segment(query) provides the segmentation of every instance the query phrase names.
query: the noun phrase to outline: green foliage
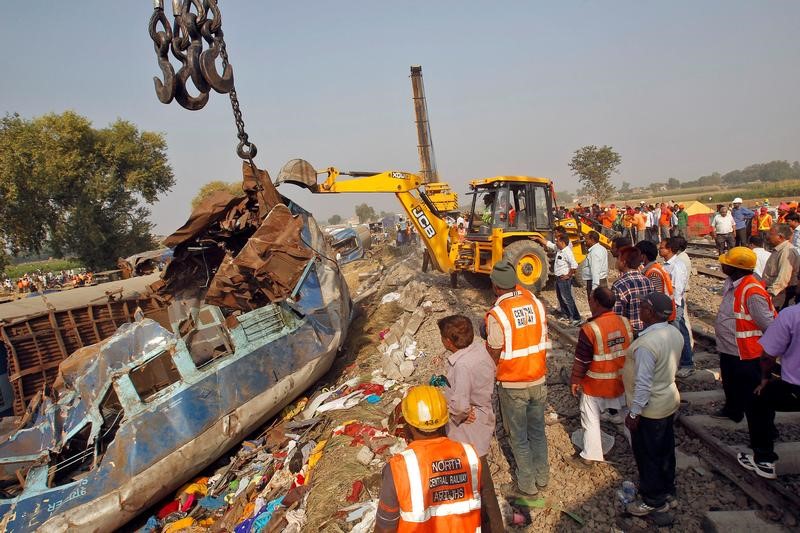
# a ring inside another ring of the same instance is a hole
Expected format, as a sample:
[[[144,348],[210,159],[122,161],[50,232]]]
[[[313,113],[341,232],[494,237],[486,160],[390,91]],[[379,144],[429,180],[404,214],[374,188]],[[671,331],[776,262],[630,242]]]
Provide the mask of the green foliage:
[[[669,178],[666,185],[668,189],[672,190],[675,189],[680,188],[681,184],[679,180],[675,178]]]
[[[359,220],[359,223],[365,223],[376,219],[377,215],[375,211],[372,207],[365,203],[355,206],[355,213]]]
[[[599,147],[592,145],[577,149],[570,162],[569,166],[590,195],[599,203],[603,203],[614,194],[614,187],[610,182],[611,174],[616,171],[621,162],[621,156],[608,146]]]
[[[339,214],[335,214],[328,219],[328,223],[331,225],[337,225],[341,223],[342,222],[342,218]]]
[[[220,191],[225,191],[235,196],[239,196],[243,195],[242,185],[242,181],[234,182],[212,181],[202,186],[191,202],[191,206],[193,210],[206,198],[215,192]]]
[[[775,182],[800,179],[800,163],[796,162],[792,164],[786,161],[770,161],[772,162],[751,165],[740,170],[735,170],[724,174],[721,178],[722,183],[729,185],[734,185],[748,183],[757,181],[766,182]]]
[[[5,116],[0,122],[0,197],[4,200],[0,206],[0,244],[14,254],[24,251],[37,252],[47,245],[57,257],[70,250],[88,267],[94,269],[113,266],[117,258],[154,247],[148,210],[142,203],[151,204],[175,183],[166,155],[166,142],[162,134],[138,130],[132,123],[119,119],[105,128],[94,129],[88,119],[70,111],[59,114],[52,113],[32,119],[25,119],[16,114]]]
[[[63,270],[82,268],[83,264],[79,261],[74,259],[51,259],[49,260],[21,263],[6,267],[3,275],[11,279],[21,278],[24,274],[39,271],[43,273],[52,272],[59,272]]]
[[[619,192],[622,193],[629,193],[631,190],[631,185],[628,181],[623,181],[621,187],[619,188]]]

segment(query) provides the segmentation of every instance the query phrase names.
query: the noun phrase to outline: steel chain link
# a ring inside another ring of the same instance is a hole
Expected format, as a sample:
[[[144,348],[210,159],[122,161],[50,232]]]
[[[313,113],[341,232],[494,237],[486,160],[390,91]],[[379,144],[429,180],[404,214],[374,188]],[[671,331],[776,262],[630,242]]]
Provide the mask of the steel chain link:
[[[154,84],[159,101],[168,105],[174,98],[185,109],[198,110],[206,106],[211,88],[221,94],[229,94],[239,141],[236,150],[238,156],[252,163],[258,149],[248,138],[233,78],[233,69],[230,64],[222,27],[222,16],[217,0],[172,0],[174,20],[171,28],[164,11],[163,0],[154,0],[154,11],[149,24],[149,33],[155,48],[163,78],[154,77]],[[169,60],[169,50],[182,65],[176,74]],[[199,92],[198,96],[190,95],[186,86],[189,79]],[[215,61],[221,58],[222,74],[217,73]],[[203,40],[209,45],[204,51]]]

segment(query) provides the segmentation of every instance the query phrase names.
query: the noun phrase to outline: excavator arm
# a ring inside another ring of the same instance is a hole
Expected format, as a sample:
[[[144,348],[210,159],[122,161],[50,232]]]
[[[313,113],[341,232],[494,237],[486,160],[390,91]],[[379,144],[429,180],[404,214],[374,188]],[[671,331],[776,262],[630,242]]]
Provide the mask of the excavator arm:
[[[318,173],[308,162],[301,160],[292,160],[284,166],[279,173],[276,185],[287,182],[302,186],[317,194],[366,193],[391,193],[397,197],[410,222],[414,225],[427,250],[433,266],[443,273],[453,273],[456,250],[450,245],[457,241],[457,231],[446,222],[422,189],[422,178],[416,174],[398,171],[389,171],[377,173],[367,172],[341,172],[332,166]],[[326,179],[321,183],[317,183],[317,175],[325,175]],[[349,176],[349,179],[340,179],[341,176]]]

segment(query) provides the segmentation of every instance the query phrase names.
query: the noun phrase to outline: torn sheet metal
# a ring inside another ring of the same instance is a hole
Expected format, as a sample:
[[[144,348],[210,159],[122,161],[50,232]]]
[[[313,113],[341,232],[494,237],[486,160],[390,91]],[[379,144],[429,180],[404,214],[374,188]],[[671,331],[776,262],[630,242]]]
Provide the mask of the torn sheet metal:
[[[145,318],[121,325],[111,337],[77,351],[60,364],[53,387],[14,427],[0,426],[0,492],[0,531],[106,531],[115,529],[172,492],[275,415],[328,370],[345,337],[351,316],[351,305],[347,287],[323,235],[312,216],[291,201],[278,196],[264,172],[244,172],[248,197],[216,203],[227,207],[202,216],[194,212],[190,224],[174,235],[175,257],[156,286],[168,303],[168,321]],[[238,270],[242,278],[230,277],[230,292],[219,289],[223,302],[209,303],[207,294],[217,287],[226,257]],[[246,291],[252,298],[226,298]]]

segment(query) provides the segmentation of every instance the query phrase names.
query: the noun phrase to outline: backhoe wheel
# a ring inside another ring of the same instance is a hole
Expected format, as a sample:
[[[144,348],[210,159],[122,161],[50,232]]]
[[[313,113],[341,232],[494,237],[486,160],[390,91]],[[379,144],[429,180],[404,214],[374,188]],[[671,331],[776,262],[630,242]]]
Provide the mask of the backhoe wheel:
[[[516,269],[517,279],[520,285],[535,293],[539,292],[547,282],[549,267],[546,253],[539,245],[531,241],[516,241],[505,247],[504,253],[504,257],[514,265]]]

